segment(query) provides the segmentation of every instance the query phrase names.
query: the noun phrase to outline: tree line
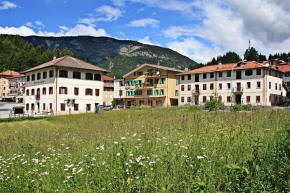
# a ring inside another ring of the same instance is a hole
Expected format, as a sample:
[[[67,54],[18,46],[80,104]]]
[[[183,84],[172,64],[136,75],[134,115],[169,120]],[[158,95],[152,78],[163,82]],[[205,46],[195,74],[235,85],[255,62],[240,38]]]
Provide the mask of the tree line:
[[[57,48],[52,50],[46,49],[43,45],[35,47],[30,43],[29,43],[24,40],[19,36],[12,36],[0,35],[0,71],[11,70],[21,72],[27,69],[52,60],[54,56],[58,58],[59,57],[67,55],[71,56],[76,57],[76,53],[74,53],[66,48],[61,50]]]

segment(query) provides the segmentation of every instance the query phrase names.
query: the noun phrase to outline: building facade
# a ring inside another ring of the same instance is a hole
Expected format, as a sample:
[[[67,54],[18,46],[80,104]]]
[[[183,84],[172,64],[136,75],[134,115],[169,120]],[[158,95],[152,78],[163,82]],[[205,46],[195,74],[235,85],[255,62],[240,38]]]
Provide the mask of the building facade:
[[[106,70],[78,59],[68,56],[59,58],[27,70],[24,72],[26,76],[26,86],[24,98],[26,112],[31,114],[36,113],[45,113],[49,112],[55,115],[77,113],[94,112],[96,105],[103,105],[103,90],[104,86],[103,79],[104,73],[109,72]]]
[[[105,106],[109,105],[113,105],[112,104],[114,97],[114,78],[104,75],[104,92],[103,96],[104,104]]]
[[[115,101],[117,105],[124,105],[124,101],[125,87],[124,79],[115,79],[114,82],[114,101]]]
[[[9,86],[8,79],[4,78],[0,78],[0,99],[6,98],[8,97],[9,89],[8,91]]]
[[[288,65],[283,65],[279,66],[279,71],[280,69],[283,73],[284,71],[283,78],[283,86],[286,91],[286,97],[289,102],[290,100],[290,64],[286,64]]]
[[[147,105],[154,107],[165,107],[174,106],[178,105],[178,83],[176,74],[183,72],[183,71],[172,68],[156,65],[148,64],[144,64],[139,67],[123,76],[124,77],[125,85],[124,102],[126,107]]]
[[[180,86],[179,105],[203,105],[213,97],[215,96],[227,106],[230,106],[236,104],[246,104],[268,106],[275,104],[279,104],[282,102],[285,91],[282,87],[282,73],[279,69],[274,68],[268,63],[263,65],[256,62],[251,61],[247,62],[243,62],[228,64],[223,64],[207,66],[183,73],[179,74],[180,78]]]
[[[9,79],[14,78],[16,78],[18,80],[17,78],[20,76],[23,76],[19,73],[11,70],[7,70],[5,71],[0,73],[0,98],[2,99],[6,98],[7,99],[14,97],[14,96],[15,95],[11,96],[10,89]],[[12,87],[11,86],[12,92],[14,92],[14,88]]]
[[[23,96],[25,88],[25,76],[21,74],[19,75],[13,76],[8,78],[9,90],[8,97],[10,97],[14,100],[12,101],[21,102],[23,101]]]

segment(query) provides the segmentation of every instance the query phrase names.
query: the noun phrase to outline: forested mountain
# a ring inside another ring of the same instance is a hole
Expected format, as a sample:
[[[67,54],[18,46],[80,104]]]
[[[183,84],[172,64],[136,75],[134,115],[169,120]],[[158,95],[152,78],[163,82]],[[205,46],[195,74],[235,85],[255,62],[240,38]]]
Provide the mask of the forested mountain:
[[[39,64],[38,61],[45,62],[47,58],[51,59],[53,58],[53,54],[57,49],[62,54],[70,50],[70,54],[74,54],[79,58],[102,67],[111,71],[110,75],[120,77],[140,64],[147,63],[155,64],[182,69],[189,66],[192,68],[197,67],[198,64],[194,61],[170,49],[157,46],[143,44],[135,41],[123,40],[118,40],[113,38],[103,37],[80,36],[68,37],[41,37],[35,36],[21,37],[7,36],[9,40],[7,41],[17,43],[18,41],[24,44],[20,39],[22,38],[27,42],[31,43],[24,46],[20,45],[23,52],[27,52],[27,46],[30,49],[31,44],[36,47],[37,53],[40,47],[42,51],[40,55],[34,53],[35,56],[42,59],[39,59],[23,63],[15,62],[9,58],[0,62],[3,63],[7,66],[7,62],[12,65],[8,65],[12,70],[21,71],[26,68]],[[22,53],[22,51],[13,50],[9,53]],[[3,34],[0,43],[5,39]],[[52,50],[50,52],[46,49]],[[45,51],[48,53],[43,53]]]

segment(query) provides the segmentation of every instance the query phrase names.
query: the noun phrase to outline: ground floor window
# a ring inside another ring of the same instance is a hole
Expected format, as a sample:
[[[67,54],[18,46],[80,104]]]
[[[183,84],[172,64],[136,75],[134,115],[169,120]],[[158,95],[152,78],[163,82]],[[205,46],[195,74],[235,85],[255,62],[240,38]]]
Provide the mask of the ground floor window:
[[[65,111],[65,104],[63,102],[61,105],[61,111]]]
[[[256,103],[260,103],[260,96],[256,96]]]
[[[190,103],[191,101],[191,97],[187,97],[187,102]]]
[[[205,103],[207,99],[206,100],[206,96],[203,96],[203,103]]]
[[[91,111],[91,104],[87,104],[86,107],[87,111]]]
[[[145,104],[143,100],[139,101],[140,106],[141,106]]]
[[[156,103],[158,107],[162,107],[162,102],[163,101],[159,100],[157,101],[156,102]]]
[[[29,104],[27,102],[26,107],[26,111],[29,111]]]
[[[250,103],[250,96],[246,96],[246,102],[249,103]]]
[[[50,103],[49,106],[50,106],[50,110],[52,110],[52,103]]]
[[[31,104],[31,110],[34,111],[35,109],[35,105],[33,104]]]
[[[74,111],[78,111],[79,107],[79,104],[74,104]]]
[[[181,101],[183,104],[184,100],[184,97],[181,97]]]
[[[227,102],[231,102],[231,96],[227,96]]]
[[[47,109],[46,108],[46,104],[44,102],[43,104],[43,110]]]

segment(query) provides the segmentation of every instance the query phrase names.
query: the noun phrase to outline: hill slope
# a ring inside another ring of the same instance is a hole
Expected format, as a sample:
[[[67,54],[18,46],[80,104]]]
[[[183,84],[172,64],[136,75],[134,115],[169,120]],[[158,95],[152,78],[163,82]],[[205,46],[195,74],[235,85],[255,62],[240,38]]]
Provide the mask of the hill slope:
[[[31,43],[35,46],[42,45],[51,50],[57,48],[61,49],[66,48],[76,53],[79,58],[107,69],[112,71],[111,75],[115,75],[119,77],[131,70],[135,68],[138,64],[149,63],[157,64],[159,62],[160,65],[182,69],[189,66],[197,66],[196,62],[170,49],[157,46],[143,44],[135,41],[123,40],[118,40],[113,38],[103,37],[80,36],[70,37],[49,37],[29,36],[27,37],[21,37],[26,41]]]

